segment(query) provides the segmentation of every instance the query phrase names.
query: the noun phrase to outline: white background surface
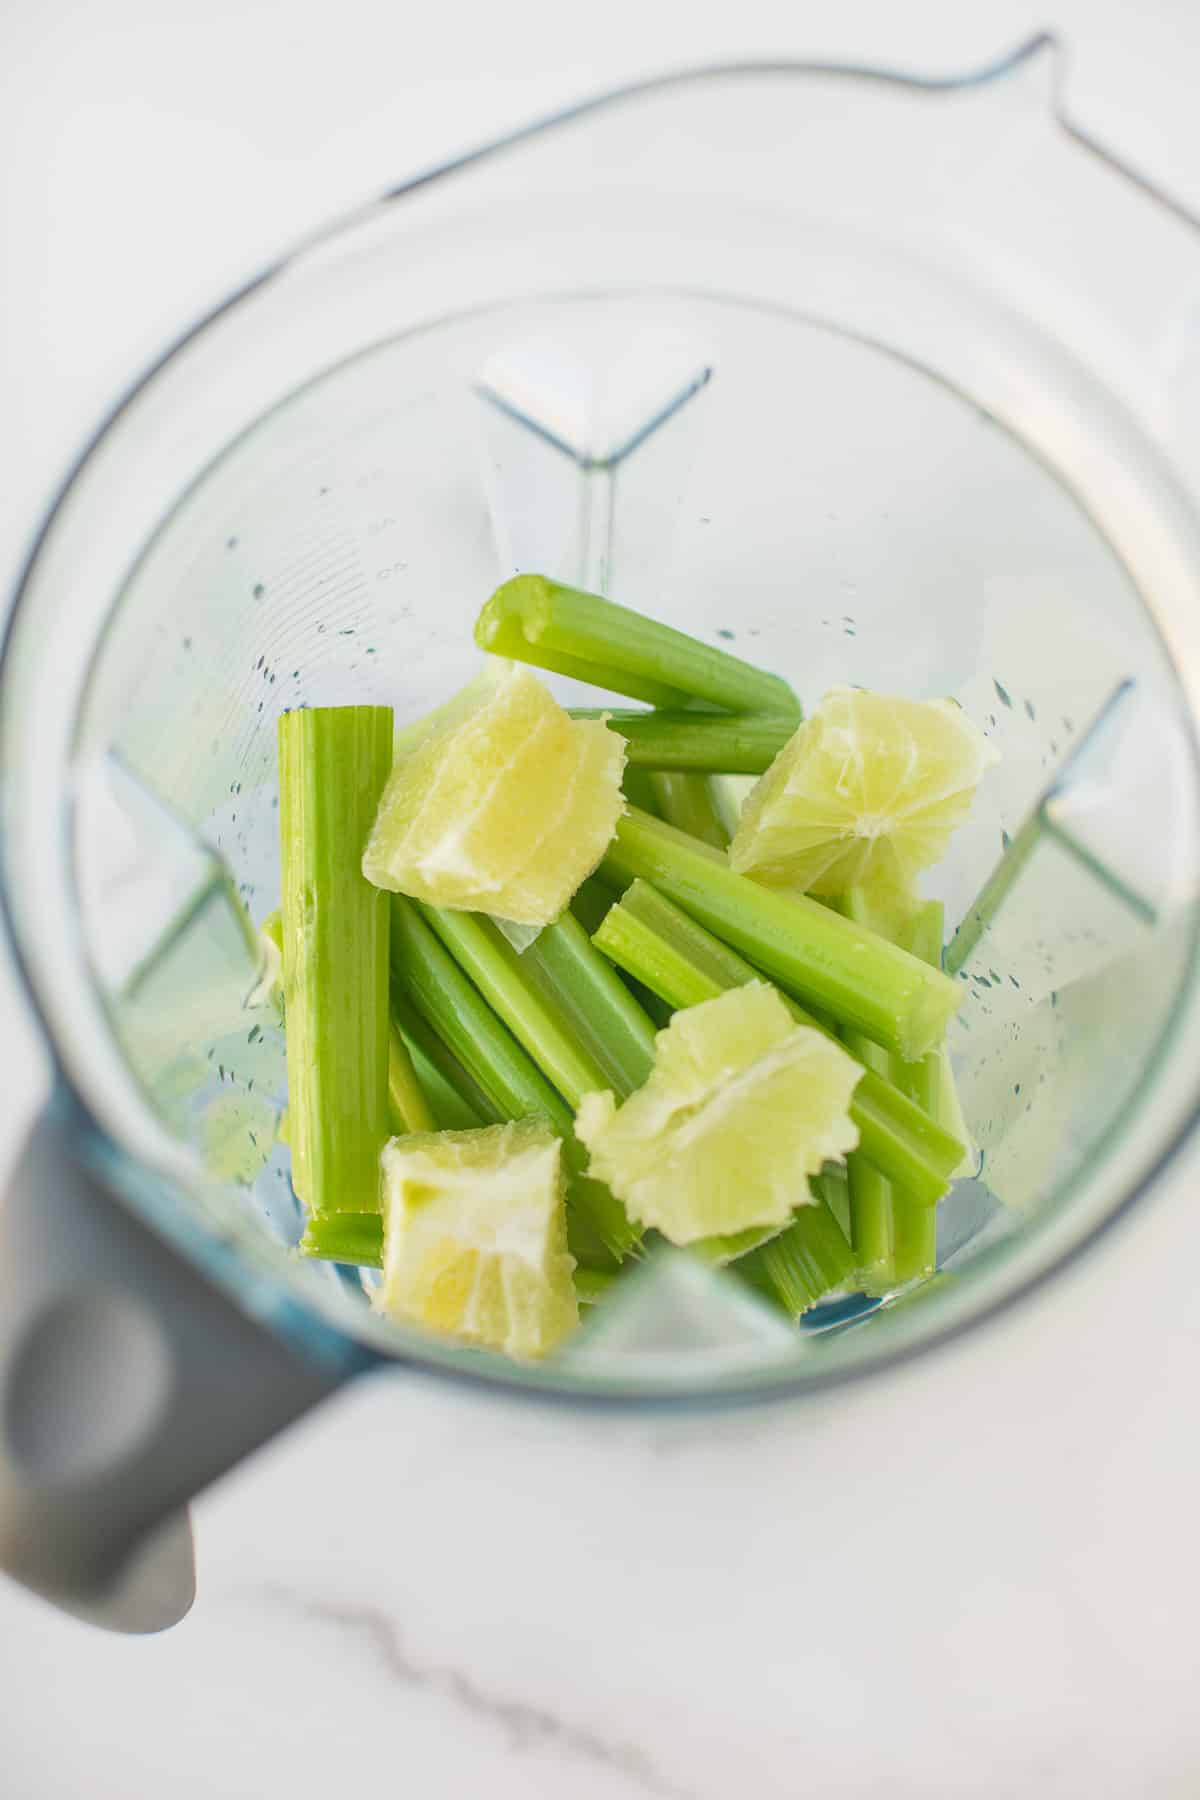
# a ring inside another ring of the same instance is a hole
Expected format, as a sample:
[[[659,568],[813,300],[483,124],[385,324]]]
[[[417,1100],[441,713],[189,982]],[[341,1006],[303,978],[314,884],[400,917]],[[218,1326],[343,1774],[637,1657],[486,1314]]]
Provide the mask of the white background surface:
[[[354,1784],[434,1800],[477,1794],[602,1800],[751,1796],[1196,1796],[1200,1783],[1194,1630],[1200,1478],[1195,1419],[1200,1363],[1192,1162],[1151,1207],[1066,1284],[946,1359],[822,1405],[691,1421],[570,1419],[389,1377],[376,1380],[267,1454],[200,1504],[201,1597],[189,1623],[165,1639],[120,1643],[62,1621],[14,1590],[0,1588],[0,1791],[6,1800],[317,1796]],[[1200,205],[1199,22],[1189,2],[1060,4],[1050,18],[1023,1],[823,7],[745,0],[729,10],[628,0],[587,8],[546,0],[428,6],[145,0],[5,0],[0,10],[0,422],[0,579],[11,575],[49,489],[107,400],[164,339],[278,242],[445,153],[626,75],[727,53],[854,56],[947,71],[990,57],[1036,26],[1058,22],[1077,48],[1070,92],[1075,113],[1194,205]],[[6,964],[0,964],[0,1169],[10,1160],[46,1070]]]

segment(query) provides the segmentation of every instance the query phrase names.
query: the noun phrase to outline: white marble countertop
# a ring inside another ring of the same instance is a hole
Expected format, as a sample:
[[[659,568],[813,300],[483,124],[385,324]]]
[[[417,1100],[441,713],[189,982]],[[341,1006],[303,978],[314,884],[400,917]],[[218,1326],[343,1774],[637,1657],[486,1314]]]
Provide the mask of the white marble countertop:
[[[1061,1285],[942,1357],[820,1402],[704,1417],[569,1416],[391,1374],[361,1384],[212,1492],[197,1507],[201,1594],[188,1622],[158,1640],[114,1640],[62,1619],[12,1587],[0,1587],[0,1791],[7,1800],[316,1798],[353,1785],[434,1800],[486,1793],[504,1800],[850,1796],[1193,1800],[1200,1787],[1195,1628],[1200,1468],[1194,1417],[1200,1358],[1193,1157],[1158,1197]],[[8,0],[0,22],[6,328],[0,343],[0,579],[10,572],[53,480],[110,394],[165,336],[274,243],[447,150],[630,71],[739,51],[843,54],[946,69],[979,60],[1047,19],[1021,0],[958,9],[945,0],[823,8],[754,0],[705,25],[693,5],[608,0],[602,18],[541,0],[421,10],[249,0],[154,9],[149,0],[114,0],[86,15],[70,0]],[[1194,123],[1195,20],[1179,4],[1071,0],[1054,15],[1078,40],[1077,104],[1155,174],[1200,201],[1200,137]],[[46,1069],[6,964],[0,963],[0,1026],[7,1049],[0,1175],[40,1094]]]

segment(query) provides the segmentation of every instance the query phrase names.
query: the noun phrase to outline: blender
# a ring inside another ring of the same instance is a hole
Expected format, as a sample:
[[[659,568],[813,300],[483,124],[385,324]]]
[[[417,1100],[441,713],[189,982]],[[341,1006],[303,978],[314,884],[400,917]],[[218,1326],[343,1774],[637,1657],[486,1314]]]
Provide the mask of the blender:
[[[1043,35],[981,73],[937,82],[869,68],[753,63],[656,78],[572,109],[401,186],[282,257],[183,337],[113,410],[54,503],[21,579],[0,669],[4,902],[20,967],[54,1056],[57,1084],[0,1215],[0,1564],[59,1605],[119,1630],[155,1630],[185,1613],[194,1586],[186,1502],[241,1457],[360,1373],[390,1361],[434,1377],[586,1405],[694,1405],[816,1393],[953,1340],[1064,1267],[1146,1194],[1195,1121],[1200,1020],[1196,989],[1200,535],[1191,406],[1200,381],[1197,222],[1077,129],[1061,103],[1058,47]],[[371,1311],[359,1273],[297,1256],[302,1221],[277,1125],[286,1100],[282,1029],[264,988],[256,923],[279,901],[275,720],[288,706],[380,702],[414,719],[474,674],[473,615],[497,582],[529,568],[596,590],[784,674],[810,706],[835,682],[959,700],[1002,753],[934,885],[952,931],[945,961],[966,992],[948,1042],[977,1158],[940,1206],[937,1278],[882,1299],[848,1295],[791,1329],[721,1273],[677,1256],[650,1259],[556,1359],[519,1365],[422,1336]]]

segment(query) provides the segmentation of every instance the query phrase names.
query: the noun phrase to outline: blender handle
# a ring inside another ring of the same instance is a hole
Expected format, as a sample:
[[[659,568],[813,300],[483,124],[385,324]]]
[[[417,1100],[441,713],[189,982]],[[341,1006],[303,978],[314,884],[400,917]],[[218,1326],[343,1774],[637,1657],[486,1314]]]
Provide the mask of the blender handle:
[[[351,1370],[321,1367],[253,1320],[114,1197],[79,1159],[54,1106],[33,1126],[0,1211],[0,1569],[69,1612],[115,1631],[150,1632],[175,1624],[189,1610],[195,1591],[193,1545],[186,1504],[203,1487],[335,1390]]]

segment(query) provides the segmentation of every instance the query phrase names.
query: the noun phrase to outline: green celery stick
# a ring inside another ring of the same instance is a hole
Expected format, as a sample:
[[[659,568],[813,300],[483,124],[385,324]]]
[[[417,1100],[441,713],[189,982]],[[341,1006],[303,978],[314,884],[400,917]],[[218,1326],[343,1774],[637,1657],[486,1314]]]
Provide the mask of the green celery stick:
[[[794,1321],[824,1296],[847,1285],[855,1265],[855,1257],[836,1219],[823,1199],[798,1208],[789,1224],[780,1234],[738,1260],[733,1267],[738,1275],[776,1304]]]
[[[729,841],[715,808],[706,778],[697,774],[668,770],[653,770],[649,776],[657,804],[657,814],[669,824],[722,851],[727,848]]]
[[[899,1186],[893,1193],[893,1247],[896,1281],[903,1283],[933,1274],[936,1267],[936,1211],[921,1207],[907,1191]],[[902,1063],[893,1058],[892,1078],[918,1104],[937,1118],[941,1110],[943,1056],[940,1049],[930,1052],[916,1062]],[[944,930],[944,909],[940,902],[932,901],[921,904],[906,935],[907,948],[932,966],[941,968]]]
[[[722,650],[603,598],[534,574],[516,576],[496,590],[480,612],[474,636],[481,649],[564,674],[658,706],[683,708],[693,697],[734,712],[764,712],[798,718],[798,704],[788,685],[778,676],[756,668]]]
[[[383,1224],[381,1213],[347,1213],[310,1216],[299,1246],[300,1253],[307,1257],[365,1267],[382,1267]]]
[[[627,761],[622,775],[622,789],[628,802],[653,816],[658,816],[658,806],[648,770],[634,766]]]
[[[860,1139],[860,1146],[846,1158],[850,1235],[859,1284],[866,1293],[883,1293],[896,1284],[893,1235],[893,1183],[877,1163],[870,1158]],[[879,1082],[889,1082],[892,1060],[876,1043],[848,1029],[841,1038],[845,1047],[868,1071],[864,1081],[873,1075]],[[935,1216],[935,1207],[925,1206],[930,1216]]]
[[[570,911],[541,931],[535,941],[518,954],[491,920],[478,914],[422,906],[418,910],[548,1080],[574,1109],[586,1093],[610,1087],[623,1099],[645,1082],[654,1064],[654,1028],[606,960],[595,950],[582,926]]]
[[[506,1119],[540,1116],[565,1136],[574,1119],[569,1107],[494,1013],[429,926],[416,903],[399,894],[391,897],[391,939],[393,980]]]
[[[707,714],[683,710],[618,711],[590,708],[571,708],[571,717],[586,719],[604,718],[611,729],[626,738],[628,768],[719,774],[759,775],[765,771],[794,735],[799,722],[797,710],[786,713]],[[630,793],[635,804],[641,803]]]
[[[844,1164],[827,1163],[819,1175],[813,1178],[810,1183],[813,1190],[828,1206],[848,1242],[850,1233],[848,1180]]]
[[[545,992],[556,996],[581,1042],[590,1049],[620,1099],[645,1083],[654,1067],[656,1026],[606,958],[594,946],[587,931],[572,912],[566,912],[540,933],[521,958]]]
[[[390,1133],[388,1089],[388,897],[365,880],[361,868],[362,853],[392,761],[392,713],[389,707],[302,708],[284,713],[277,722],[283,937],[283,977],[293,1182],[310,1214],[379,1210],[379,1154]]]
[[[737,954],[640,878],[632,884],[619,904],[610,907],[595,934],[594,943],[619,966],[662,997],[673,1008],[694,1005],[762,976]],[[930,1207],[942,1196],[962,1159],[963,1145],[872,1066],[868,1067],[853,1093],[850,1111],[860,1133],[860,1153],[904,1183]],[[783,995],[797,1021],[828,1032],[825,1023]]]
[[[608,1086],[605,1075],[593,1056],[576,1039],[560,1006],[529,975],[528,951],[519,956],[490,919],[478,914],[419,905],[417,910],[548,1081],[575,1108],[583,1094]]]
[[[590,937],[594,936],[604,918],[620,896],[595,876],[588,878],[577,891],[571,903],[571,910]],[[675,1009],[619,965],[618,972],[623,982],[656,1029],[664,1029],[669,1023]]]
[[[504,1122],[503,1116],[437,1034],[392,982],[392,1023],[401,1033],[434,1116],[437,1129],[471,1129],[484,1125]]]
[[[620,897],[616,891],[609,887],[597,876],[593,875],[585,880],[572,898],[571,910],[589,936],[593,934],[607,913]]]
[[[565,1139],[564,1154],[571,1204],[586,1213],[596,1235],[618,1260],[630,1251],[639,1237],[619,1202],[604,1185],[586,1176],[587,1154],[574,1136],[572,1111],[450,955],[411,900],[391,894],[392,981],[412,1003],[505,1118],[542,1117]]]
[[[394,1022],[390,1027],[388,1061],[388,1086],[390,1121],[393,1133],[426,1132],[437,1129],[434,1113],[423,1091],[410,1052]]]
[[[620,821],[600,869],[605,878],[626,883],[640,876],[649,881],[804,1003],[812,1004],[905,1058],[916,1058],[937,1045],[963,994],[954,982],[896,946],[809,899],[773,892],[732,871],[719,852],[632,808]]]

